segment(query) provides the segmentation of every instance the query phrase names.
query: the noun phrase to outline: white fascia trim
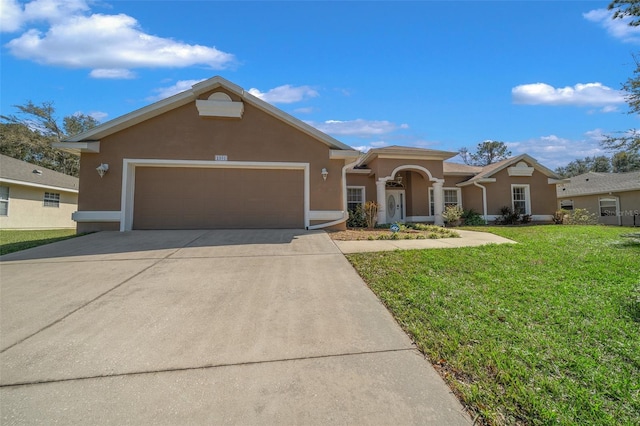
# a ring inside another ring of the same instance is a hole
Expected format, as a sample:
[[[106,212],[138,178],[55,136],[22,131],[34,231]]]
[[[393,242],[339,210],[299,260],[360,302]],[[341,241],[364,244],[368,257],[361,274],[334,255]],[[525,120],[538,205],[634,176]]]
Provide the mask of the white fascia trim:
[[[55,142],[51,145],[55,148],[58,148],[63,150],[72,152],[77,153],[81,152],[84,153],[100,153],[100,141],[87,141],[85,142]]]
[[[494,183],[498,180],[495,178],[482,178],[477,180],[462,182],[455,185],[461,187],[472,185],[473,185],[477,182],[478,183]]]
[[[230,168],[245,169],[302,170],[304,173],[304,226],[306,229],[309,225],[310,207],[310,190],[309,163],[295,162],[263,162],[241,161],[223,161],[189,160],[145,159],[131,159],[125,158],[123,161],[123,171],[121,195],[120,231],[131,231],[133,223],[134,200],[135,186],[135,171],[137,167],[153,167],[208,168]]]
[[[55,186],[28,182],[10,179],[4,178],[0,178],[0,182],[5,183],[24,186],[37,188],[48,189],[62,192],[75,193],[77,194],[79,191],[76,189],[72,189]]]
[[[347,174],[360,174],[369,175],[373,172],[369,169],[349,169],[347,172]]]
[[[324,220],[328,220],[328,221],[341,219],[345,212],[341,211],[317,210],[309,212],[309,221]]]
[[[121,218],[121,211],[77,211],[72,214],[72,220],[79,222],[120,222]]]
[[[324,133],[303,121],[298,119],[245,91],[242,92],[242,97],[258,108],[274,116],[298,129],[331,147],[335,147],[341,150],[346,150],[351,151],[353,148]]]

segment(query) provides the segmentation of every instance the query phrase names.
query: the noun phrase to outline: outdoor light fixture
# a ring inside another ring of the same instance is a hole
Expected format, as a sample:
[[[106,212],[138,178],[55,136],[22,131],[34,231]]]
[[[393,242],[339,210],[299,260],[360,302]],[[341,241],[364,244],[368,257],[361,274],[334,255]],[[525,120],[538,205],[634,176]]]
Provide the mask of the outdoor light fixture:
[[[321,174],[323,178],[324,181],[326,181],[328,174],[328,172],[326,168],[322,168]]]
[[[399,184],[403,183],[402,182],[402,177],[401,175],[397,175],[396,178],[396,182]]]
[[[107,164],[101,163],[96,169],[98,173],[101,178],[106,174],[109,169],[109,165]]]

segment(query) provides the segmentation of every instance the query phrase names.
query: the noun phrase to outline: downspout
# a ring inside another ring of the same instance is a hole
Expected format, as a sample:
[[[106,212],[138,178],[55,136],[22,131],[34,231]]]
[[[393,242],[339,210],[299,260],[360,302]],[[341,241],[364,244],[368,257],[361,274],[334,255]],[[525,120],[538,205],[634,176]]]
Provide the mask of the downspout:
[[[343,207],[343,218],[330,222],[314,225],[308,226],[307,229],[312,230],[320,229],[337,225],[343,223],[347,221],[349,216],[347,209],[347,199],[346,170],[353,165],[357,163],[357,159],[356,161],[346,164],[342,169],[342,175],[341,179],[342,183]]]
[[[487,215],[487,208],[486,191],[486,187],[483,186],[476,182],[474,182],[474,186],[476,186],[482,189],[483,212],[483,216],[486,224],[488,222]]]

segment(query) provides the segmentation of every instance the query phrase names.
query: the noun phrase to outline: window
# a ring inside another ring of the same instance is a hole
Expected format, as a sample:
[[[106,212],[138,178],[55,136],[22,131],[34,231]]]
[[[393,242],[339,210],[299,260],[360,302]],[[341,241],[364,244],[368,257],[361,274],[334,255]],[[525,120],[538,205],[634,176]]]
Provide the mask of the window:
[[[350,211],[354,211],[359,204],[364,208],[365,200],[365,187],[347,187],[347,209]]]
[[[600,216],[617,216],[617,200],[614,198],[602,198],[599,200],[600,212]]]
[[[561,200],[560,204],[560,208],[566,210],[572,210],[574,209],[574,205],[573,200]]]
[[[54,207],[58,208],[60,203],[60,194],[58,193],[53,193],[45,192],[44,199],[44,207]]]
[[[7,216],[8,214],[9,196],[9,187],[5,186],[0,186],[0,216]]]
[[[514,211],[518,211],[522,214],[531,214],[530,203],[530,198],[529,185],[512,185],[512,207]]]
[[[443,188],[444,196],[444,207],[453,206],[457,205],[461,207],[461,190],[458,188]],[[432,216],[434,215],[435,205],[433,188],[429,188],[430,215]]]

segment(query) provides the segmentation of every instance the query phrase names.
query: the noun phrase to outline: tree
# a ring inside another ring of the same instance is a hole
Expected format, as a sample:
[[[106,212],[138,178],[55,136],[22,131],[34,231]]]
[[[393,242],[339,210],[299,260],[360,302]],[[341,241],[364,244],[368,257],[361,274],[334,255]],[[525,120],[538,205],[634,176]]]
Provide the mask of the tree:
[[[505,159],[511,156],[511,152],[507,148],[506,144],[503,142],[488,140],[478,144],[475,153],[469,153],[468,148],[460,148],[459,153],[466,165],[485,166]]]
[[[640,25],[640,19],[637,18],[640,17],[640,2],[637,0],[613,0],[608,6],[608,10],[615,10],[612,19],[621,19],[629,17],[632,18],[629,23],[630,26],[636,26]]]
[[[59,125],[55,113],[53,102],[44,102],[40,105],[36,105],[31,100],[24,105],[16,105],[17,115],[0,116],[0,153],[15,158],[71,175],[78,176],[79,168],[79,158],[75,155],[52,147],[52,142],[58,142],[69,136],[85,131],[99,124],[94,118],[84,114],[76,114],[64,117],[62,126]]]
[[[611,160],[613,171],[615,173],[619,173],[635,171],[640,170],[640,154],[635,152],[631,152],[621,151],[614,154]]]
[[[567,178],[590,172],[608,173],[612,172],[611,161],[607,156],[595,156],[593,157],[586,157],[583,159],[579,159],[572,161],[566,166],[556,168],[555,172],[563,178]]]
[[[607,136],[601,143],[604,148],[610,151],[624,151],[640,153],[640,132],[634,129],[624,132],[620,132],[616,135]],[[622,89],[627,93],[625,98],[629,108],[628,114],[636,114],[640,113],[640,61],[636,53],[633,57],[636,67],[631,77],[622,85]],[[611,19],[618,19],[631,18],[628,25],[634,27],[640,25],[640,1],[636,0],[613,0],[608,6],[608,10],[615,10]]]

